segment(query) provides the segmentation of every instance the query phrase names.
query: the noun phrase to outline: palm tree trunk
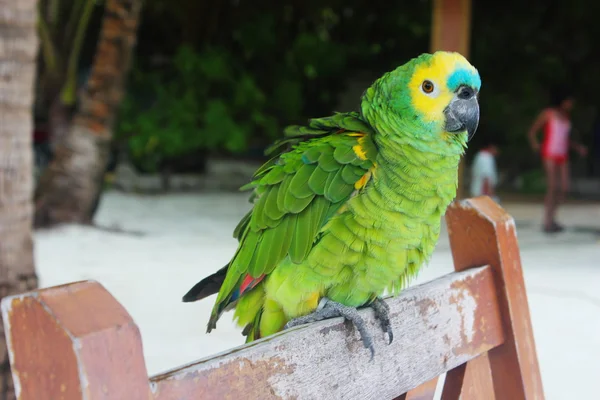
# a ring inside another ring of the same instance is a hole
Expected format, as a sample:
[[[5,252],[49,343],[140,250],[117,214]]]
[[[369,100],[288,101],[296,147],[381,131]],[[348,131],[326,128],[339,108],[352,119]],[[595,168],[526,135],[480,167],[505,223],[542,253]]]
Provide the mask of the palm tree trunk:
[[[107,0],[102,28],[91,73],[80,99],[80,104],[64,142],[56,148],[53,160],[40,180],[35,198],[36,211],[35,222],[37,226],[48,226],[60,223],[91,223],[102,188],[104,172],[106,167],[113,126],[119,104],[123,96],[124,85],[135,41],[142,0]]]
[[[32,230],[33,150],[32,146],[34,87],[38,41],[36,32],[37,0],[0,0],[0,208],[0,297],[24,292],[38,287],[34,266]],[[15,399],[3,326],[0,326],[0,400]]]

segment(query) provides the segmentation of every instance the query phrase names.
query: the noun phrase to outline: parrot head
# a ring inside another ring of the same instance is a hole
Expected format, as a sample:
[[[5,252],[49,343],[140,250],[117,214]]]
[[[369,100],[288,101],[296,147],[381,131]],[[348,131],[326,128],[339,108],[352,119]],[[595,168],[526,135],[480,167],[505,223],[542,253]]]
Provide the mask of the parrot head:
[[[439,51],[432,54],[423,54],[379,78],[362,96],[361,110],[367,120],[385,134],[403,135],[403,139],[431,142],[436,141],[440,143],[447,142],[465,145],[474,134],[479,124],[479,113],[478,94],[482,83],[477,70],[459,53]]]

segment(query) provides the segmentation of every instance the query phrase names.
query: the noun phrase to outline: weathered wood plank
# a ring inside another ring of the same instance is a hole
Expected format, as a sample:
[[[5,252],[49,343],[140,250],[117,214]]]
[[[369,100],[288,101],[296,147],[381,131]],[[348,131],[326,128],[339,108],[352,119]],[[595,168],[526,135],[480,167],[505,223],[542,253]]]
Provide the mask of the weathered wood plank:
[[[444,382],[443,390],[441,396],[441,400],[461,400],[461,395],[463,391],[467,366],[471,361],[467,362],[467,363],[460,365],[453,369],[447,372]]]
[[[494,400],[495,398],[487,354],[485,353],[472,360],[458,367],[448,371],[444,384],[441,400],[477,400],[481,399],[490,400]]]
[[[79,282],[5,298],[2,301],[2,311],[16,395],[21,400],[59,399],[68,400],[92,400],[109,399],[148,400],[150,395],[147,375],[139,330],[128,313],[106,289],[96,282]]]
[[[488,353],[485,353],[470,361],[466,364],[465,379],[465,384],[461,393],[460,400],[477,400],[484,397],[488,400],[496,400],[489,362]]]
[[[479,265],[491,265],[493,270],[506,340],[504,344],[490,351],[488,356],[496,399],[524,400],[529,399],[544,399],[543,390],[534,339],[514,222],[513,218],[487,196],[453,203],[449,208],[446,216],[452,252],[456,271]],[[466,387],[472,387],[476,383],[466,382]],[[470,380],[466,375],[465,380]]]
[[[408,289],[396,298],[388,299],[395,336],[394,342],[389,346],[370,308],[361,312],[370,330],[374,334],[376,354],[371,363],[369,351],[363,348],[356,331],[337,318],[283,332],[205,360],[151,378],[151,388],[155,400],[172,400],[188,398],[324,399],[392,399],[502,343],[503,338],[492,276],[488,267],[481,267],[458,273],[450,274],[428,283]]]
[[[412,389],[406,393],[393,400],[434,400],[438,381],[438,377],[436,377]]]

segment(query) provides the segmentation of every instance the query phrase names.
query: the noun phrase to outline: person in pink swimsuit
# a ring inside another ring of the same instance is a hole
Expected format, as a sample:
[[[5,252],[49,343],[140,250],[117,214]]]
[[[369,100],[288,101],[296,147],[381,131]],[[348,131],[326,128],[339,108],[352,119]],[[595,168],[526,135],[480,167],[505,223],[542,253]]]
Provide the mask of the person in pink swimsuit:
[[[557,91],[553,97],[551,106],[541,111],[529,130],[528,135],[533,150],[540,153],[543,162],[547,184],[545,200],[545,210],[543,230],[548,233],[560,232],[565,229],[555,221],[558,205],[564,201],[569,188],[569,169],[568,161],[569,149],[573,147],[582,157],[588,153],[586,147],[570,139],[571,127],[570,113],[573,106],[574,100],[568,92]],[[537,138],[538,131],[543,127],[544,134],[541,146]]]

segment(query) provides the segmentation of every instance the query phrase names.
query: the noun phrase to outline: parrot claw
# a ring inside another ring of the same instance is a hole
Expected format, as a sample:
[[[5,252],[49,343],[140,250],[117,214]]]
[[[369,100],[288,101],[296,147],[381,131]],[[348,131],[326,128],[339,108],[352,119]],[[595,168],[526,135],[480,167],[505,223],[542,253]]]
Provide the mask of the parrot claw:
[[[283,328],[286,329],[300,325],[320,321],[326,319],[337,317],[343,317],[348,320],[350,320],[359,332],[363,343],[364,347],[370,350],[372,361],[375,353],[372,336],[367,332],[366,325],[363,319],[359,314],[356,308],[343,305],[325,298],[323,298],[316,311],[310,314],[290,320]]]
[[[389,339],[389,344],[391,344],[393,340],[393,332],[392,327],[389,316],[389,306],[383,299],[378,297],[369,306],[374,310],[376,318],[380,320],[381,326],[384,332],[387,332]]]

